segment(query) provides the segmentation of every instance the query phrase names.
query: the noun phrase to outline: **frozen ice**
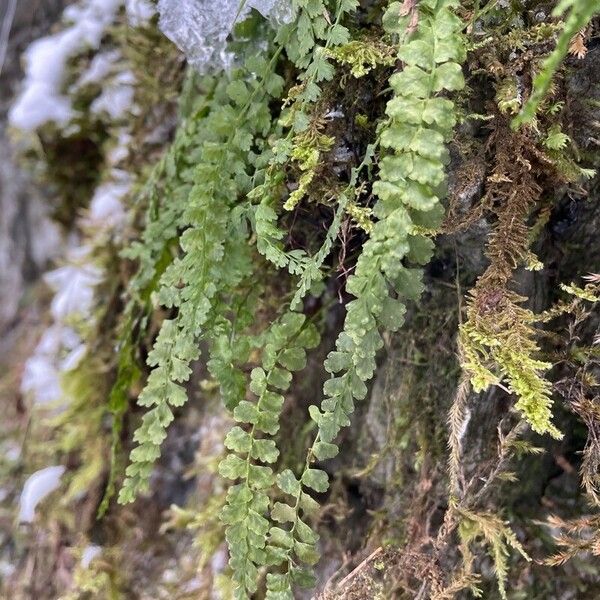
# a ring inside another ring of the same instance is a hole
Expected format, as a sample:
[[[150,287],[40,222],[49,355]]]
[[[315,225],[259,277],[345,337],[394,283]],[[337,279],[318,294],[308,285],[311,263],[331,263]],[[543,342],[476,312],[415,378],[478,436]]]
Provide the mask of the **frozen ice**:
[[[232,54],[227,51],[227,39],[236,21],[243,20],[252,8],[276,22],[286,22],[292,18],[291,0],[248,0],[243,4],[238,0],[225,0],[217,3],[212,0],[159,0],[158,9],[160,15],[159,26],[165,35],[182,50],[190,63],[200,71],[205,72],[213,69],[228,68],[232,61]]]
[[[258,11],[265,17],[269,19],[276,24],[290,23],[293,18],[293,10],[290,0],[249,0],[248,5]]]
[[[227,0],[216,4],[210,0],[159,0],[158,7],[160,17],[159,26],[165,35],[186,55],[188,62],[200,71],[206,71],[214,68],[227,67],[231,61],[231,56],[226,50],[226,40],[233,26],[238,10],[238,0]]]
[[[20,498],[19,522],[33,522],[35,515],[35,510],[40,501],[44,499],[49,494],[58,488],[60,484],[60,480],[65,471],[65,466],[51,466],[40,470],[31,475],[25,482]]]

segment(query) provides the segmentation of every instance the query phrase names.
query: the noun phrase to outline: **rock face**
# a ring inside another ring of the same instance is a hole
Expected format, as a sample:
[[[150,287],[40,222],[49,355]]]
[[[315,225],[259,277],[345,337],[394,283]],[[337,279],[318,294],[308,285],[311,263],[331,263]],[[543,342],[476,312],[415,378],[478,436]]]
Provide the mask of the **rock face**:
[[[436,256],[426,271],[427,290],[420,305],[411,309],[404,329],[388,337],[368,396],[358,407],[351,427],[342,433],[342,454],[321,466],[336,480],[319,525],[323,557],[317,568],[319,596],[329,600],[381,598],[376,573],[389,566],[388,577],[402,579],[423,558],[434,564],[430,543],[438,535],[448,504],[447,474],[447,416],[459,382],[456,335],[458,325],[457,304],[485,268],[484,246],[492,224],[483,218],[464,233],[438,238]],[[133,511],[120,513],[107,524],[97,524],[94,517],[99,499],[97,489],[85,499],[85,525],[74,525],[77,534],[88,535],[114,553],[109,557],[128,578],[123,598],[154,600],[175,597],[176,584],[189,574],[189,597],[204,598],[196,551],[186,514],[172,510],[170,527],[165,525],[165,513],[172,504],[203,509],[203,517],[211,518],[210,507],[201,504],[224,492],[222,482],[201,468],[221,455],[223,438],[231,424],[217,408],[195,398],[179,413],[163,447],[161,462],[152,482],[152,490]],[[16,322],[22,294],[61,250],[61,232],[49,218],[50,201],[16,160],[5,123],[9,105],[18,90],[21,71],[18,57],[30,41],[47,32],[67,2],[60,0],[18,0],[6,58],[0,77],[0,365],[14,336],[4,340],[2,334]],[[599,192],[596,186],[588,199],[572,198],[572,190],[556,190],[553,207],[535,250],[548,268],[538,274],[523,270],[516,278],[520,290],[537,313],[555,302],[557,282],[566,282],[589,271],[600,272],[600,252],[594,243],[600,223]],[[508,505],[518,538],[533,535],[520,524],[530,517],[539,518],[546,506],[561,509],[578,485],[576,469],[568,470],[560,465],[576,463],[584,442],[572,413],[558,409],[557,426],[567,434],[563,441],[541,440],[530,434],[527,439],[547,450],[545,458],[520,461],[516,468],[519,485],[500,489],[501,504],[486,487],[477,508],[486,510]],[[502,392],[468,395],[460,434],[465,478],[480,479],[480,466],[496,459],[498,424],[510,421],[510,399]],[[18,569],[27,590],[11,597],[41,600],[55,600],[71,583],[68,573],[74,571],[72,549],[79,543],[58,528],[50,542],[40,537],[24,550],[26,567]],[[599,106],[582,102],[583,97],[600,93],[600,49],[595,47],[573,73],[570,86],[573,135],[579,147],[591,152],[598,143],[575,116],[586,112],[585,122],[600,122]],[[533,599],[600,598],[599,577],[566,567],[549,584],[534,563],[522,576]],[[311,362],[305,384],[297,391],[298,421],[321,394],[323,356]],[[459,197],[466,213],[479,200],[486,173],[483,161],[480,176]],[[100,544],[87,544],[80,562],[85,568],[101,554]],[[214,573],[222,572],[226,559],[223,545],[211,549]],[[435,557],[444,567],[457,565],[456,544]],[[478,568],[493,583],[485,588],[484,598],[498,599],[489,562]],[[199,369],[192,375],[191,391],[206,387],[206,371]],[[407,550],[404,556],[380,550],[387,541]],[[0,10],[0,20],[9,18],[12,0],[5,0]],[[68,271],[60,271],[81,292],[84,286]],[[335,337],[332,324],[322,346],[332,347]],[[250,3],[257,8],[286,4],[267,0]],[[288,424],[289,430],[303,442],[299,424]],[[451,182],[460,166],[454,159],[450,167]],[[183,6],[187,3],[160,1],[159,6]],[[314,592],[298,592],[298,599],[314,598]],[[196,0],[196,6],[218,5],[210,0]],[[597,317],[586,326],[592,331],[599,326]],[[0,531],[0,545],[11,539]],[[411,598],[426,598],[425,593],[416,592]],[[378,560],[360,562],[370,555]],[[465,272],[456,273],[457,262]],[[0,555],[0,578],[4,566]]]
[[[7,130],[6,117],[10,104],[18,89],[21,76],[20,56],[28,43],[49,29],[66,3],[62,0],[19,0],[13,13],[11,9],[15,3],[9,0],[0,6],[0,21],[6,25],[1,30],[9,33],[5,57],[0,74],[0,331],[4,330],[15,317],[26,284],[34,280],[40,272],[57,253],[60,246],[60,230],[48,219],[49,209],[47,198],[17,162],[13,146]]]
[[[459,558],[449,544],[433,559],[431,543],[439,532],[448,497],[446,482],[448,428],[446,418],[457,391],[459,377],[456,336],[458,324],[452,294],[465,294],[485,268],[487,260],[482,254],[491,224],[483,219],[462,233],[437,238],[436,256],[427,269],[427,291],[418,310],[412,310],[403,329],[389,339],[368,399],[362,404],[335,469],[345,474],[346,495],[353,500],[348,506],[346,534],[334,529],[328,543],[337,548],[321,566],[323,582],[339,566],[340,546],[347,550],[354,540],[381,526],[388,539],[402,539],[405,548],[403,557],[385,557],[386,565],[398,560],[398,580],[409,577],[411,559],[416,565],[421,550],[428,559],[448,567]],[[565,434],[561,441],[522,431],[524,440],[545,450],[542,456],[520,458],[510,465],[518,483],[483,485],[474,505],[477,509],[493,511],[505,507],[518,537],[541,555],[554,551],[543,528],[532,534],[531,521],[557,514],[586,514],[590,508],[578,493],[579,480],[577,468],[585,441],[580,422],[556,394],[555,407],[557,426]],[[560,188],[547,191],[553,206],[550,216],[533,249],[546,267],[541,271],[517,270],[513,286],[528,299],[527,305],[538,314],[556,303],[558,286],[590,273],[600,273],[600,246],[590,243],[600,225],[600,190],[597,177],[587,196],[577,196],[572,189]],[[467,393],[461,433],[463,478],[485,482],[482,466],[494,462],[502,429],[510,428],[512,398],[496,387],[485,393]],[[598,167],[598,141],[584,123],[599,123],[600,48],[593,48],[584,60],[571,62],[567,82],[567,97],[574,140],[587,155],[588,164]],[[572,563],[555,568],[551,582],[535,564],[521,575],[529,597],[562,600],[566,598],[594,599],[600,596],[600,580],[595,566],[588,574]],[[357,576],[327,590],[321,600],[371,597],[379,572],[365,563]],[[581,344],[590,343],[600,326],[600,316],[594,310],[579,333]],[[479,199],[476,185],[469,196],[459,199],[470,207]],[[557,366],[551,375],[554,382],[566,377],[564,368]],[[484,598],[499,598],[498,591],[492,586],[484,588]],[[553,340],[545,339],[541,346],[546,353],[554,351]],[[460,282],[464,290],[456,289],[458,258],[462,267]],[[479,570],[493,580],[492,570],[483,562]],[[449,169],[451,183],[460,165],[453,162]],[[386,513],[386,520],[377,526],[378,511]],[[558,331],[566,331],[567,322],[555,325]],[[365,518],[365,513],[375,515],[373,522]],[[424,587],[418,597],[427,597]],[[455,597],[472,598],[469,593]]]

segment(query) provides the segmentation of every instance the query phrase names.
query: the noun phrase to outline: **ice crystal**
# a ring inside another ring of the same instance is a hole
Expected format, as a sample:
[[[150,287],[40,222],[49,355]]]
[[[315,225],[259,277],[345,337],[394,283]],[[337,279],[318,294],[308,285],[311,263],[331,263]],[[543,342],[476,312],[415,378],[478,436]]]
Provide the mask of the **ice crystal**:
[[[293,17],[293,9],[289,0],[249,0],[249,6],[257,10],[265,17],[270,19],[275,24],[290,23]]]
[[[236,21],[243,20],[253,8],[275,22],[285,22],[290,20],[293,15],[290,0],[249,0],[245,2],[238,0],[225,0],[217,4],[212,0],[159,0],[158,9],[160,16],[159,25],[164,34],[182,50],[190,63],[202,72],[229,67],[234,57],[227,50],[227,39],[231,32]]]

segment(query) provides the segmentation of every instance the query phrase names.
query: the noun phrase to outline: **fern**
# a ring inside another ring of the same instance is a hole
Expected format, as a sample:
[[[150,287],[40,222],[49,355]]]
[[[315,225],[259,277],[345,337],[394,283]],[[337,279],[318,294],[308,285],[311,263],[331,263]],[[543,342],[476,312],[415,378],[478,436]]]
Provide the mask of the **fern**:
[[[321,93],[320,83],[333,79],[334,69],[328,59],[327,52],[332,47],[347,43],[349,39],[349,31],[341,22],[344,16],[355,11],[358,5],[358,0],[335,0],[334,20],[330,19],[327,3],[323,0],[294,0],[297,10],[296,21],[279,29],[277,40],[284,45],[288,57],[302,72],[300,78],[301,84],[294,97],[299,114],[302,114],[308,105],[315,102]],[[298,130],[303,119],[297,115],[295,124]]]
[[[587,26],[595,14],[600,12],[598,4],[591,0],[561,0],[552,12],[553,16],[559,16],[570,10],[554,50],[545,60],[540,71],[534,79],[532,94],[519,115],[514,119],[512,125],[516,128],[533,120],[538,109],[545,97],[551,85],[553,76],[561,64],[568,52],[571,41],[576,34]]]
[[[420,270],[404,266],[403,259],[423,264],[428,260],[431,252],[431,242],[418,234],[419,227],[434,227],[438,222],[441,211],[439,192],[444,180],[445,143],[455,123],[454,108],[451,101],[440,97],[441,92],[457,90],[464,86],[459,62],[465,56],[460,34],[462,23],[450,10],[457,3],[447,0],[420,2],[419,27],[400,46],[398,55],[406,64],[403,71],[392,76],[390,82],[395,93],[387,107],[388,120],[381,130],[382,145],[392,151],[380,161],[380,178],[373,187],[379,198],[373,214],[378,218],[358,260],[354,275],[348,280],[347,291],[356,298],[348,303],[344,329],[338,338],[335,351],[329,354],[324,366],[332,377],[325,382],[322,407],[310,406],[310,416],[317,426],[318,433],[308,453],[303,471],[298,479],[289,469],[278,475],[277,484],[281,491],[292,499],[287,503],[275,503],[271,515],[272,519],[287,524],[287,528],[273,527],[270,533],[270,544],[279,547],[276,563],[285,564],[283,573],[269,573],[267,579],[268,597],[274,599],[293,598],[291,589],[294,583],[311,583],[310,573],[302,565],[311,565],[318,559],[317,536],[305,521],[318,507],[308,490],[323,494],[328,488],[328,476],[322,469],[313,468],[312,463],[334,457],[339,451],[334,441],[340,429],[349,425],[355,402],[367,395],[366,382],[372,378],[376,366],[375,357],[382,344],[381,329],[395,331],[402,325],[405,311],[405,299],[417,299],[422,289]],[[409,15],[402,15],[400,3],[391,3],[384,22],[390,32],[406,36]]]
[[[457,0],[422,0],[417,7],[392,1],[382,20],[387,35],[397,41],[397,53],[392,59],[389,46],[350,41],[350,33],[341,20],[357,8],[353,0],[338,0],[332,19],[323,0],[297,0],[295,22],[277,30],[274,59],[250,64],[230,82],[217,80],[203,115],[199,161],[185,210],[170,222],[184,231],[180,239],[181,253],[162,273],[156,299],[168,312],[147,362],[152,369],[138,403],[149,408],[134,438],[137,442],[119,501],[128,502],[146,485],[175,409],[188,399],[184,386],[191,373],[190,363],[199,357],[198,339],[207,340],[210,357],[208,368],[219,384],[223,400],[238,423],[225,438],[229,454],[220,464],[220,474],[234,482],[222,512],[237,598],[247,598],[257,591],[261,569],[267,570],[267,599],[293,599],[293,586],[314,585],[311,566],[318,560],[318,536],[309,523],[320,507],[311,495],[328,491],[328,474],[313,463],[335,457],[339,451],[335,441],[341,428],[349,425],[355,402],[365,398],[385,332],[401,328],[408,300],[418,300],[423,287],[421,266],[429,261],[433,246],[430,237],[440,223],[448,153],[445,146],[456,123],[456,110],[448,95],[464,86],[461,64],[466,55],[461,20],[453,13]],[[261,283],[254,271],[253,245],[271,264],[299,278],[290,306],[298,310],[303,297],[323,276],[322,265],[331,251],[344,215],[350,215],[368,236],[345,290],[354,297],[349,303],[343,330],[324,364],[329,375],[320,407],[310,406],[309,413],[318,430],[300,473],[273,471],[280,454],[274,439],[292,373],[305,367],[306,351],[318,344],[318,332],[302,313],[286,312],[264,334],[251,335],[253,316],[264,301]],[[404,67],[390,78],[391,95],[376,143],[369,145],[362,163],[352,170],[349,184],[337,190],[334,214],[321,247],[312,258],[304,250],[286,250],[285,233],[278,225],[280,199],[285,198],[282,209],[292,211],[310,192],[323,156],[337,141],[325,132],[320,116],[322,87],[335,77],[332,59],[350,66],[353,76],[362,76],[378,66],[400,61]],[[268,102],[280,94],[282,80],[272,73],[280,52],[284,52],[298,70],[298,85],[290,90],[278,123],[272,123]],[[378,177],[372,188],[377,201],[373,209],[360,205],[358,179],[362,169],[371,165],[377,147],[380,151]],[[532,378],[523,376],[524,361],[514,363],[513,381],[537,384],[542,363],[531,364]],[[522,411],[528,414],[527,397],[548,397],[548,389],[519,390]],[[152,267],[172,238],[172,227],[146,263]],[[261,363],[251,371],[249,390],[242,365],[253,361],[258,348]],[[501,581],[504,550],[492,539]],[[286,170],[297,172],[296,188],[287,192]],[[252,74],[267,70],[266,80],[260,85]],[[554,147],[563,143],[556,135],[547,142]]]
[[[255,219],[258,251],[279,268],[287,268],[291,274],[300,274],[314,266],[302,250],[285,252],[281,241],[285,234],[277,226],[277,215],[274,204],[281,195],[281,185],[283,181],[282,167],[291,159],[295,159],[302,174],[296,190],[291,193],[284,206],[287,210],[291,210],[302,200],[315,176],[315,169],[320,161],[321,153],[331,149],[334,139],[310,130],[311,121],[310,110],[322,93],[321,84],[333,79],[335,71],[329,60],[329,49],[346,43],[349,39],[349,30],[340,23],[344,16],[356,10],[358,4],[357,0],[335,0],[334,22],[330,20],[326,4],[323,0],[296,0],[297,14],[294,22],[280,29],[276,39],[286,51],[288,58],[301,70],[299,85],[290,90],[287,101],[290,105],[281,120],[288,132],[274,144],[272,159],[263,182],[250,193],[249,198],[259,200],[255,210]]]
[[[119,495],[120,503],[131,502],[139,491],[146,490],[153,465],[160,454],[160,445],[166,436],[166,430],[173,418],[173,409],[183,405],[188,398],[183,384],[191,374],[190,363],[199,357],[197,340],[201,335],[210,338],[210,331],[217,319],[218,307],[223,294],[238,284],[248,268],[246,239],[243,231],[230,225],[230,213],[239,195],[246,191],[250,181],[246,171],[253,158],[249,151],[256,138],[267,134],[271,124],[268,104],[270,93],[277,95],[281,90],[281,80],[273,71],[274,63],[255,58],[249,60],[245,70],[237,73],[239,79],[229,84],[224,76],[219,94],[215,94],[212,109],[206,124],[210,137],[203,143],[201,160],[195,169],[195,182],[189,196],[183,218],[186,229],[180,237],[180,245],[184,254],[173,262],[162,275],[157,298],[160,305],[177,311],[177,315],[164,321],[153,348],[148,357],[148,364],[152,370],[137,403],[149,409],[134,436],[137,446],[131,453],[131,463],[126,471],[127,477]],[[255,78],[251,73],[265,73],[266,83]]]
[[[302,299],[309,291],[313,285],[321,280],[323,276],[321,269],[323,263],[331,251],[335,237],[338,235],[344,214],[350,211],[349,206],[353,204],[352,199],[356,194],[356,189],[358,177],[363,168],[371,165],[375,149],[375,145],[370,145],[367,149],[363,160],[359,166],[352,169],[352,175],[349,183],[345,190],[339,194],[337,207],[323,243],[314,257],[304,259],[300,277],[295,294],[291,302],[291,309],[298,308]],[[369,219],[369,226],[373,225]]]
[[[217,82],[212,78],[205,78],[202,84],[207,91],[194,102],[190,115],[184,115],[174,140],[168,150],[153,169],[138,197],[137,204],[145,208],[145,222],[142,235],[121,252],[122,257],[137,262],[137,270],[128,282],[127,294],[128,300],[121,317],[119,358],[116,377],[109,396],[108,407],[113,417],[110,473],[104,497],[99,510],[100,517],[106,512],[110,500],[114,494],[117,456],[124,417],[129,403],[129,393],[131,386],[142,376],[134,352],[140,340],[134,338],[134,331],[138,330],[141,338],[145,332],[148,317],[152,309],[150,300],[163,273],[174,257],[172,249],[176,242],[178,231],[182,227],[186,201],[193,182],[192,167],[204,140],[204,118]],[[188,95],[196,89],[191,76],[187,93],[182,96],[180,104],[184,107],[189,101]]]
[[[254,369],[251,374],[250,390],[256,397],[255,403],[243,399],[232,412],[236,421],[250,427],[249,431],[237,425],[230,431],[225,440],[225,446],[234,452],[222,461],[219,468],[221,475],[238,483],[230,488],[227,495],[227,504],[222,513],[222,519],[227,525],[226,536],[230,550],[230,563],[237,586],[237,596],[243,598],[257,590],[258,568],[276,559],[277,547],[266,546],[266,535],[269,530],[269,521],[266,517],[269,505],[268,489],[274,485],[274,476],[271,467],[267,466],[277,460],[279,453],[274,441],[263,436],[276,434],[279,428],[279,419],[284,400],[282,393],[290,387],[292,372],[303,369],[306,363],[305,350],[315,347],[320,339],[316,329],[301,313],[287,313],[270,327],[264,338],[261,366]]]

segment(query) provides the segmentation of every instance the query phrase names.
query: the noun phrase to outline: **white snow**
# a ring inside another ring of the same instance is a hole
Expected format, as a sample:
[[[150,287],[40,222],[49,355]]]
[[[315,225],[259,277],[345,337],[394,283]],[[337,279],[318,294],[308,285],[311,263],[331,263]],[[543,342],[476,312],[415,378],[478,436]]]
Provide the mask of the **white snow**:
[[[147,0],[126,0],[126,12],[130,25],[137,27],[146,24],[156,13],[156,7]]]
[[[95,319],[96,288],[105,275],[95,259],[94,250],[99,244],[105,244],[105,235],[119,234],[128,216],[123,200],[131,189],[131,175],[116,167],[129,155],[132,138],[126,116],[135,112],[134,97],[135,76],[118,50],[100,50],[92,59],[88,68],[73,86],[63,93],[66,65],[71,56],[85,48],[99,49],[105,30],[114,20],[115,14],[125,1],[128,18],[139,23],[152,17],[155,11],[151,3],[144,0],[82,0],[63,11],[63,30],[33,43],[25,53],[25,79],[23,92],[11,110],[11,124],[30,131],[52,119],[61,127],[69,123],[74,114],[68,94],[76,93],[83,85],[100,84],[102,93],[91,103],[90,110],[109,124],[115,140],[106,155],[107,176],[96,189],[84,214],[78,219],[77,226],[70,234],[69,248],[64,265],[47,273],[44,277],[54,294],[50,307],[53,322],[42,336],[32,356],[26,361],[21,381],[21,392],[30,396],[36,405],[53,404],[56,410],[64,410],[70,399],[65,397],[61,382],[64,374],[78,367],[86,356],[85,330]]]
[[[89,544],[83,551],[81,559],[81,568],[85,569],[89,568],[90,564],[94,558],[98,557],[102,552],[102,548],[99,546]]]
[[[21,392],[31,396],[35,404],[42,405],[59,402],[64,396],[61,384],[62,374],[76,368],[84,357],[87,349],[78,333],[66,323],[74,319],[87,323],[92,317],[94,304],[95,286],[102,280],[102,270],[87,261],[90,248],[85,245],[71,249],[70,257],[73,262],[47,273],[44,278],[55,294],[51,302],[50,311],[55,322],[45,330],[33,354],[26,361],[21,381]]]
[[[65,471],[65,466],[51,466],[40,470],[31,475],[25,482],[20,498],[19,522],[33,522],[35,515],[35,510],[40,501],[59,487],[61,478]]]
[[[24,54],[25,79],[23,91],[9,111],[9,121],[11,125],[25,131],[32,131],[51,120],[61,126],[69,122],[74,114],[69,98],[63,94],[62,89],[64,82],[66,65],[69,58],[81,49],[88,47],[94,49],[98,48],[105,30],[112,22],[122,0],[88,0],[80,4],[67,7],[63,13],[63,20],[70,22],[70,26],[62,31],[37,40],[30,45]]]
[[[70,250],[71,263],[49,272],[43,277],[55,293],[49,309],[55,321],[43,334],[32,356],[26,361],[21,381],[21,391],[32,396],[35,403],[41,405],[57,402],[63,398],[61,383],[61,375],[77,367],[85,355],[86,347],[78,333],[66,323],[73,319],[88,323],[92,317],[95,294],[95,287],[102,279],[102,270],[88,262],[90,248],[84,245]]]
[[[62,361],[60,361],[59,368],[59,372],[67,372],[72,370],[76,368],[79,364],[85,355],[87,350],[85,343],[79,343],[76,347],[72,349]]]
[[[102,274],[100,269],[91,264],[69,264],[45,274],[44,278],[47,284],[56,292],[51,304],[51,313],[55,320],[60,321],[72,316],[89,317],[92,311],[94,299],[94,288],[102,279]]]
[[[60,380],[61,373],[74,368],[82,358],[85,350],[77,333],[71,328],[61,323],[54,323],[43,334],[32,356],[27,359],[21,381],[21,391],[25,394],[31,394],[36,404],[42,405],[56,402],[61,399],[62,395]],[[66,353],[65,359],[60,357]]]
[[[126,131],[122,129],[118,134],[117,139],[117,144],[107,153],[107,161],[110,165],[114,166],[118,164],[129,156],[129,146],[132,141],[131,135]]]
[[[127,215],[121,200],[130,191],[130,185],[129,181],[110,181],[97,187],[89,207],[87,216],[85,223],[93,226],[113,229],[119,227],[125,220]]]
[[[21,384],[21,392],[32,395],[36,404],[47,404],[59,400],[61,396],[61,390],[59,374],[54,363],[54,357],[34,353],[26,362]]]
[[[92,113],[106,113],[111,119],[116,120],[123,117],[133,106],[135,77],[131,71],[125,71],[120,73],[111,80],[103,85],[102,93],[93,101],[90,108]]]
[[[92,60],[89,66],[79,79],[75,85],[75,89],[94,83],[99,83],[108,76],[113,69],[114,66],[121,57],[121,53],[117,50],[109,50],[109,51],[98,53]]]

